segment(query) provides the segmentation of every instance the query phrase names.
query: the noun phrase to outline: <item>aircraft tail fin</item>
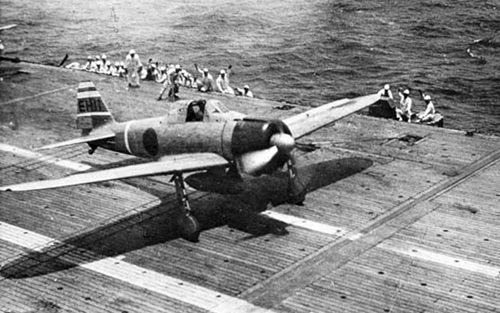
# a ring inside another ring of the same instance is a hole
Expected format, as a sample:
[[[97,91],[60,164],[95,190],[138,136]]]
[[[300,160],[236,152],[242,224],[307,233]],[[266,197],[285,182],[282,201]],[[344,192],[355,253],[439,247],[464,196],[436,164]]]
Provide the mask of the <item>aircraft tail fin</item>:
[[[106,124],[115,122],[111,113],[102,99],[94,84],[90,80],[85,82],[81,82],[78,87],[77,98],[77,118],[76,123],[78,129],[82,129],[82,135],[88,135],[93,130]]]

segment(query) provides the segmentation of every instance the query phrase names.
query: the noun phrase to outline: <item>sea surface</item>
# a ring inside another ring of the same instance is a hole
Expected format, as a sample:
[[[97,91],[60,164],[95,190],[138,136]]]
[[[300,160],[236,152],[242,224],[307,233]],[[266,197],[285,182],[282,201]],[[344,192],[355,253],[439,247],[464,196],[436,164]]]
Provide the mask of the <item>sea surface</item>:
[[[231,1],[217,0],[178,1],[140,0],[62,0],[38,1],[0,0],[0,26],[15,23],[17,27],[0,33],[8,55],[39,63],[58,64],[67,53],[70,61],[85,62],[88,55],[106,54],[110,61],[122,61],[130,49],[135,49],[144,63],[150,58],[161,63],[177,63],[194,73],[194,63],[209,68],[214,77],[221,68],[233,65],[231,84],[240,87],[247,83],[258,97],[271,100],[284,101],[294,104],[315,106],[337,99],[375,93],[388,82],[396,95],[398,88],[411,88],[415,111],[425,109],[418,89],[433,96],[438,111],[444,114],[446,127],[500,135],[500,0],[303,0],[266,1],[262,0]]]

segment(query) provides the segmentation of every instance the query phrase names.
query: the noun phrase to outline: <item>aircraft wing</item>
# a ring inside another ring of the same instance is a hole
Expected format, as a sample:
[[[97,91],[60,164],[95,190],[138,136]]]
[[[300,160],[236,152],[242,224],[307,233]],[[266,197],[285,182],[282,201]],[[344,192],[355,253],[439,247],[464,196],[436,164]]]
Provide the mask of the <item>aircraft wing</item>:
[[[108,132],[97,134],[93,134],[86,136],[84,136],[70,140],[49,145],[48,145],[34,149],[34,150],[38,150],[51,149],[65,146],[78,144],[83,143],[90,143],[96,141],[111,139],[115,137],[115,133],[114,133],[110,131]]]
[[[312,109],[294,116],[284,119],[284,123],[289,127],[295,139],[299,138],[311,133],[340,119],[375,103],[381,97],[377,94],[370,95],[351,99],[341,99]]]
[[[130,178],[141,177],[155,175],[165,175],[180,172],[190,172],[207,169],[215,167],[227,166],[229,162],[221,156],[213,153],[196,153],[192,154],[185,154],[168,156],[164,157],[157,161],[103,170],[92,172],[87,172],[68,176],[58,179],[30,182],[7,186],[0,187],[0,191],[22,191],[39,190],[70,186],[100,182]]]

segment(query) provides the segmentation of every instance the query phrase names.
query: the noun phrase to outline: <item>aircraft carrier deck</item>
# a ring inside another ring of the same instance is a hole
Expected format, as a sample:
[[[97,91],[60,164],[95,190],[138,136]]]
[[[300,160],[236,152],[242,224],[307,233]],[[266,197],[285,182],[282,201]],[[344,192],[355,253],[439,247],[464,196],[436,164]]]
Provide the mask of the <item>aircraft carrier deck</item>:
[[[178,238],[175,222],[175,190],[168,177],[151,177],[41,191],[0,194],[0,312],[118,312],[371,312],[500,312],[500,138],[353,115],[300,140],[321,148],[307,153],[299,152],[299,170],[310,191],[303,206],[284,204],[287,176],[279,174],[248,180],[242,193],[225,195],[189,189],[191,204],[204,229],[197,244]],[[62,176],[72,173],[133,163],[137,159],[100,149],[90,156],[85,145],[35,153],[32,148],[80,136],[74,124],[76,113],[76,87],[79,81],[92,80],[118,121],[164,114],[169,102],[153,100],[162,86],[145,82],[140,89],[125,90],[125,82],[120,79],[38,65],[2,63],[0,89],[0,185]],[[219,98],[231,108],[254,116],[281,117],[301,112],[306,108],[278,109],[283,103],[210,95]],[[201,98],[206,95],[181,89],[180,98]]]

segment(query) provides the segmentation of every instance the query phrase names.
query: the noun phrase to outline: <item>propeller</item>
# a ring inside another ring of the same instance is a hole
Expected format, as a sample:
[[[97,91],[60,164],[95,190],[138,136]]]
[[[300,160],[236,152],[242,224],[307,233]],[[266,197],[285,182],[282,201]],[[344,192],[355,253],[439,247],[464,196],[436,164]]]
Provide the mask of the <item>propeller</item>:
[[[241,172],[252,175],[257,175],[263,172],[267,172],[271,166],[275,168],[282,165],[285,160],[290,156],[295,144],[294,138],[288,134],[280,132],[272,135],[269,141],[269,148],[265,149],[247,152],[242,154],[236,159],[237,165],[240,171]]]
[[[307,190],[305,186],[300,179],[296,167],[296,159],[293,153],[295,145],[295,141],[293,137],[286,133],[281,132],[273,134],[269,141],[270,148],[253,151],[241,154],[236,160],[239,170],[244,173],[252,175],[257,175],[263,173],[271,173],[286,162],[288,170],[289,178],[288,184],[289,202],[295,204],[300,204],[304,201]]]

